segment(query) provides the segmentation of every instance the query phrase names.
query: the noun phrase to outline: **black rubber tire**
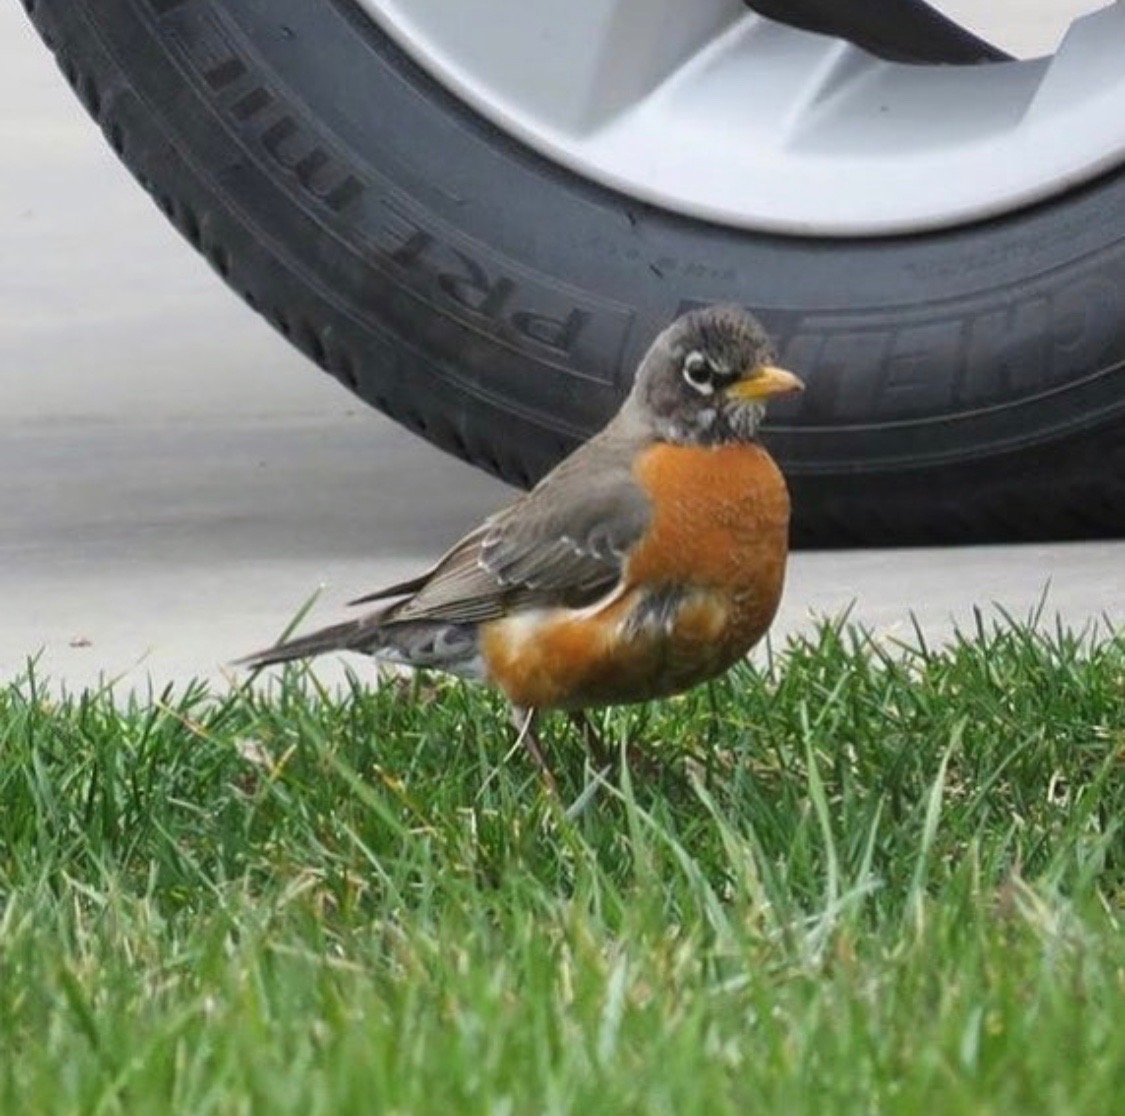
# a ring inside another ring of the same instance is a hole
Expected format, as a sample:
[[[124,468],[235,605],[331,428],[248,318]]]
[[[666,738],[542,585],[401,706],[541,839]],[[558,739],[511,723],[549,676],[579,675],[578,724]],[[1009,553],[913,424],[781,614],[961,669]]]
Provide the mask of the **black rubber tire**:
[[[441,446],[517,484],[531,483],[613,412],[652,333],[688,305],[735,299],[758,311],[778,339],[784,362],[805,376],[810,387],[799,402],[776,407],[769,437],[794,491],[796,541],[806,544],[905,543],[1125,534],[1125,169],[1009,218],[924,237],[835,242],[748,234],[674,216],[590,184],[530,153],[447,96],[345,0],[23,0],[61,67],[128,167],[224,278],[307,354],[363,398]]]

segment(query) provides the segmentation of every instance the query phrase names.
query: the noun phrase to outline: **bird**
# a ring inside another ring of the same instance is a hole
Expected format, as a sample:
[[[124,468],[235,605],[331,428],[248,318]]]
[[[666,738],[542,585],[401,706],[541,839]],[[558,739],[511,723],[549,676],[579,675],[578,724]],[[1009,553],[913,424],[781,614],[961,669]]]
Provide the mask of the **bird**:
[[[804,388],[798,376],[780,367],[768,335],[755,316],[737,305],[711,305],[682,314],[656,336],[637,368],[631,389],[611,421],[522,495],[467,533],[426,571],[349,602],[372,607],[357,617],[275,645],[239,661],[254,669],[334,651],[361,652],[387,664],[439,670],[492,686],[508,698],[519,737],[546,782],[555,785],[532,725],[545,712],[563,709],[581,728],[588,747],[604,752],[585,713],[589,709],[669,697],[719,676],[744,657],[769,629],[782,595],[788,552],[790,500],[783,474],[758,437],[768,400]]]

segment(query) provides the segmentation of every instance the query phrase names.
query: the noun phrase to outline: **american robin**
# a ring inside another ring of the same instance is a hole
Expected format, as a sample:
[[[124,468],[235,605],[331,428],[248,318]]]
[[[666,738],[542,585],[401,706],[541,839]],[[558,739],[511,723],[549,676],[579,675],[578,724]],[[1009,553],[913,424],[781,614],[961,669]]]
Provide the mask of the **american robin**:
[[[503,692],[522,721],[521,738],[549,780],[530,722],[538,711],[564,709],[589,728],[580,710],[612,704],[633,703],[675,694],[720,674],[745,655],[769,628],[781,596],[788,549],[789,498],[782,473],[757,438],[767,399],[802,388],[800,379],[775,365],[773,348],[759,323],[739,307],[719,306],[688,312],[658,335],[639,366],[632,390],[611,422],[526,493],[469,533],[423,574],[362,597],[351,603],[388,602],[360,617],[256,653],[242,661],[253,668],[341,649],[362,652],[385,662],[440,670],[492,684]]]

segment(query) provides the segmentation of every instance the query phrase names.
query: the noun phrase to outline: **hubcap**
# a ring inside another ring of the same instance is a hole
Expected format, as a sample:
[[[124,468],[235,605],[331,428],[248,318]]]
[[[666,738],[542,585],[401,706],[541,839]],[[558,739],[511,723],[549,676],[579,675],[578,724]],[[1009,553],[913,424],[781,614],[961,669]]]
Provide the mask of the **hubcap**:
[[[731,226],[807,236],[857,236],[914,233],[988,218],[1041,200],[1125,162],[1125,0],[1075,20],[1054,56],[968,67],[914,66],[884,62],[847,43],[774,23],[747,10],[740,0],[576,0],[526,0],[499,8],[488,0],[356,0],[433,77],[480,113],[545,156],[599,183],[666,209]]]

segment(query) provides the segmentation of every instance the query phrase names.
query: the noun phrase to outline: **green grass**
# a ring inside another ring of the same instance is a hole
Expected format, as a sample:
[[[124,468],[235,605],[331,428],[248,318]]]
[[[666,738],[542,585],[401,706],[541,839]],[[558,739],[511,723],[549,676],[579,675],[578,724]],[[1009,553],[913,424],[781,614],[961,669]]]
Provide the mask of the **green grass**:
[[[430,679],[332,695],[296,670],[269,694],[188,689],[137,702],[94,692],[60,698],[29,676],[0,689],[0,1113],[659,1113],[678,1114],[999,1113],[1108,1116],[1125,1097],[1125,637],[1041,636],[1007,621],[939,649],[888,649],[837,625],[787,647],[763,670],[744,669],[683,699],[604,715],[609,738],[647,740],[654,761],[592,794],[579,747],[562,722],[546,731],[571,817],[544,796],[521,754],[504,760],[511,740],[500,703],[480,690]]]

